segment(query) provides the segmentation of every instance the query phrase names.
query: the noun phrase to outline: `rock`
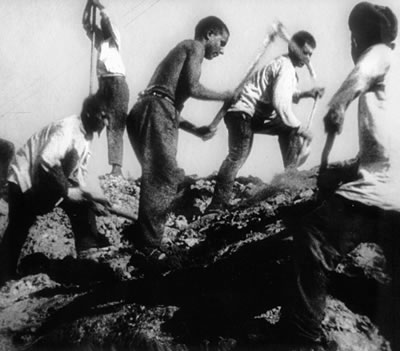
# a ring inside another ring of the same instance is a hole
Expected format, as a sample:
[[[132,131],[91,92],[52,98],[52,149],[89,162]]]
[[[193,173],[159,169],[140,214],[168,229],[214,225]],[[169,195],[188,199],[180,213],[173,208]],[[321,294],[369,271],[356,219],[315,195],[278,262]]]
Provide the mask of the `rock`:
[[[97,349],[104,347],[115,350],[133,349],[182,351],[192,349],[233,350],[238,347],[243,328],[249,320],[262,318],[276,324],[279,320],[281,288],[290,267],[292,241],[282,218],[305,214],[316,202],[316,169],[310,171],[290,172],[276,176],[270,184],[265,184],[258,179],[241,177],[236,180],[230,210],[204,216],[205,209],[211,200],[215,183],[215,175],[206,178],[188,177],[180,186],[180,195],[169,217],[165,234],[166,256],[181,262],[178,269],[148,277],[139,268],[129,264],[134,248],[125,237],[125,232],[132,230],[132,222],[114,215],[97,217],[99,232],[107,236],[112,245],[109,251],[82,260],[76,259],[73,237],[68,219],[60,208],[40,218],[30,232],[30,237],[24,248],[20,266],[21,272],[28,275],[17,281],[9,282],[0,292],[0,347],[28,346],[32,343],[55,350],[61,346],[82,347]],[[353,252],[338,266],[335,297],[329,298],[324,325],[325,334],[340,345],[339,351],[356,350],[391,350],[370,317],[367,300],[357,304],[347,288],[350,282],[352,293],[364,287],[363,283],[386,284],[390,278],[386,273],[384,261],[379,248],[370,244],[364,244]],[[137,214],[141,180],[126,179],[107,175],[100,178],[101,187],[111,203],[122,210]],[[270,349],[271,345],[265,344],[265,350]]]

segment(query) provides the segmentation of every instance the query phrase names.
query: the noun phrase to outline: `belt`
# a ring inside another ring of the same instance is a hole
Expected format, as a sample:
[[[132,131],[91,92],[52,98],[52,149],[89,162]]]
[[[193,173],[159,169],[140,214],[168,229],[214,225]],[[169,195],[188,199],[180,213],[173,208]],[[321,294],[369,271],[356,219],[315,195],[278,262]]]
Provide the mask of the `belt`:
[[[173,105],[175,108],[175,101],[168,95],[162,92],[154,90],[150,90],[148,91],[144,91],[140,93],[139,92],[139,97],[149,96],[153,96],[161,98],[167,101]]]
[[[113,79],[111,78],[120,79],[125,79],[125,76],[123,75],[103,75],[105,76],[100,76],[99,79]]]

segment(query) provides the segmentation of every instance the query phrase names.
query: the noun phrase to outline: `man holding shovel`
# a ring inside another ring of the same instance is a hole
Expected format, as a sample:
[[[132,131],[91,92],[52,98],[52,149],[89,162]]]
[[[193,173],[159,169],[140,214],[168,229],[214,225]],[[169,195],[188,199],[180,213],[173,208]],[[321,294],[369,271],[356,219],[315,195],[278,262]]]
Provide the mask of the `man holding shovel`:
[[[125,76],[125,68],[120,54],[121,46],[120,34],[111,21],[109,16],[103,5],[99,0],[88,0],[83,16],[83,26],[94,46],[98,50],[97,69],[97,73],[99,84],[99,89],[97,93],[104,102],[108,114],[110,122],[107,128],[108,154],[108,162],[112,166],[111,175],[118,176],[122,175],[123,147],[123,134],[125,129],[129,98],[129,90]],[[96,9],[100,9],[100,27],[95,23],[96,19]],[[92,12],[94,14],[91,19]]]
[[[311,134],[299,121],[292,110],[292,103],[304,98],[316,98],[321,97],[325,89],[318,87],[302,92],[297,91],[297,76],[295,68],[304,66],[311,57],[316,46],[315,38],[309,32],[301,31],[292,36],[288,53],[275,59],[262,69],[253,74],[241,90],[237,101],[228,109],[225,120],[229,135],[229,151],[228,155],[221,165],[217,178],[213,200],[208,210],[223,209],[228,205],[231,196],[234,180],[238,172],[245,162],[251,150],[255,132],[272,135],[277,135],[285,168],[293,167],[296,161],[296,153],[289,147],[292,139],[300,136],[307,140],[311,139]]]
[[[63,208],[69,217],[75,236],[76,249],[78,253],[94,248],[99,248],[109,246],[108,239],[98,233],[95,218],[95,212],[103,211],[101,207],[97,207],[90,193],[83,190],[84,183],[90,151],[89,147],[95,133],[100,133],[108,123],[108,117],[104,112],[101,102],[95,94],[84,101],[80,116],[74,115],[52,123],[34,135],[17,151],[11,164],[8,180],[9,200],[9,222],[0,245],[0,286],[10,279],[16,276],[18,258],[31,226],[35,221],[37,216],[48,213],[58,204]],[[103,199],[102,203],[107,204],[107,200]]]
[[[322,336],[321,323],[323,319],[327,292],[327,279],[344,256],[361,242],[378,242],[386,255],[388,273],[392,276],[391,286],[377,293],[376,321],[384,335],[390,339],[392,350],[400,350],[400,281],[399,277],[400,257],[400,187],[399,176],[392,167],[393,162],[390,135],[394,125],[387,107],[386,94],[391,73],[390,69],[393,59],[393,42],[397,36],[397,18],[389,8],[362,1],[354,7],[349,16],[348,23],[351,34],[351,53],[355,66],[329,103],[329,110],[324,119],[328,145],[323,155],[320,177],[323,177],[334,135],[342,131],[345,112],[351,102],[358,98],[358,116],[359,138],[358,170],[356,178],[341,185],[312,212],[299,220],[292,229],[294,237],[294,247],[295,277],[292,288],[288,289],[287,304],[283,306],[282,322],[290,329],[297,335],[310,342],[317,342]]]

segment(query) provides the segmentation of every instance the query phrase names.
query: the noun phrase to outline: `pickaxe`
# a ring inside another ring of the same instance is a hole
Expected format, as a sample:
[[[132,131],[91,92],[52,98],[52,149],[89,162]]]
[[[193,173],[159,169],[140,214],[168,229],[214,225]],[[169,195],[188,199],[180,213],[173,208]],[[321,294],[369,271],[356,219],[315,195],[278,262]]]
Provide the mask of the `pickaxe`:
[[[244,85],[253,73],[255,68],[258,64],[263,56],[270,45],[275,39],[279,32],[278,25],[280,24],[273,24],[271,31],[267,35],[263,42],[263,46],[262,47],[249,67],[244,77],[236,88],[234,92],[235,96],[240,92]],[[209,126],[212,131],[215,131],[217,127],[220,122],[224,117],[230,104],[225,103],[219,111],[212,121]],[[210,139],[213,135],[213,134],[202,139],[206,140]]]
[[[288,42],[291,47],[296,53],[305,63],[310,73],[311,77],[315,80],[316,76],[315,72],[311,65],[308,58],[304,55],[300,47],[295,43],[291,41],[289,36],[282,22],[278,21],[272,25],[272,29],[264,40],[262,49],[259,52],[251,64],[244,77],[239,84],[235,90],[234,95],[236,96],[253,73],[255,68],[270,45],[275,40],[277,36],[281,37],[284,41]],[[219,111],[212,121],[209,126],[214,133],[216,129],[221,120],[223,119],[229,107],[229,104],[225,103]],[[215,134],[211,134],[206,136],[203,140],[208,140]]]

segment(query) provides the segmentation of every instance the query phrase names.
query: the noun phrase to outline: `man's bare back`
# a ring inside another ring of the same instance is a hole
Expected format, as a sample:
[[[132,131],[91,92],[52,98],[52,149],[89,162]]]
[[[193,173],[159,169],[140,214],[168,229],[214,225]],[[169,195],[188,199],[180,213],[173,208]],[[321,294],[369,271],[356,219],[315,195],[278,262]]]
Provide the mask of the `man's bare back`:
[[[150,81],[148,88],[156,88],[161,90],[168,94],[175,101],[177,106],[183,104],[191,95],[191,87],[194,83],[194,81],[198,81],[201,73],[201,66],[204,56],[204,46],[196,40],[184,40],[171,50],[158,66]]]
[[[157,67],[146,90],[155,89],[161,91],[166,94],[175,101],[175,106],[181,107],[189,97],[205,100],[215,100],[219,101],[228,99],[232,96],[232,92],[216,92],[205,87],[199,82],[201,74],[201,66],[204,58],[211,60],[223,53],[223,48],[227,43],[229,38],[229,34],[226,30],[219,33],[212,33],[206,38],[182,41],[170,51]]]

